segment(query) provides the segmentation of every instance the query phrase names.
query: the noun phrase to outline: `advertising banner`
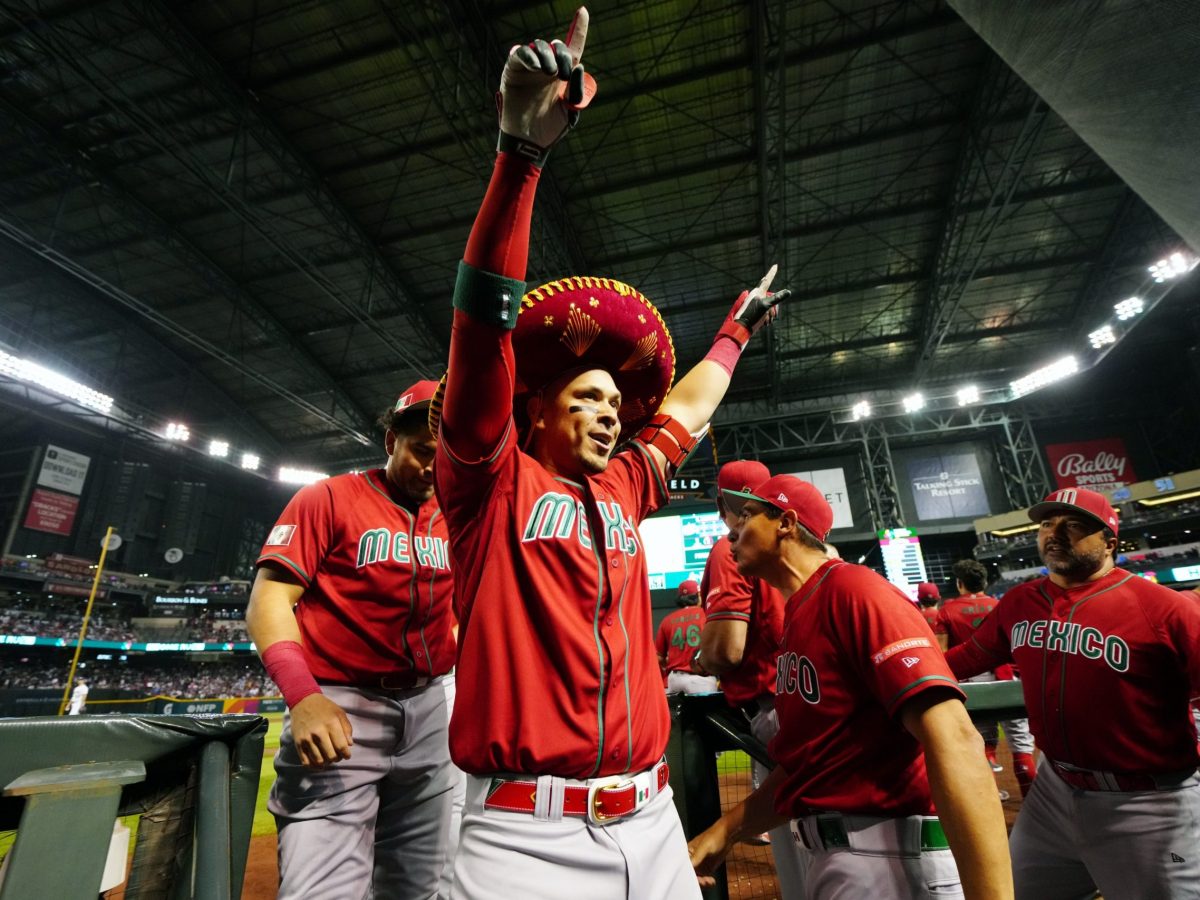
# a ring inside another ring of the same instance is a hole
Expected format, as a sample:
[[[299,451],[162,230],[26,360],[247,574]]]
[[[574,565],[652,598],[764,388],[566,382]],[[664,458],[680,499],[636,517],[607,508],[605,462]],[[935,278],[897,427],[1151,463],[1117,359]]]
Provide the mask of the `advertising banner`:
[[[1103,491],[1112,491],[1133,483],[1138,480],[1134,472],[1123,440],[1119,438],[1107,438],[1088,441],[1047,445],[1045,450],[1057,489],[1079,487]]]
[[[37,481],[39,485],[79,496],[83,489],[91,457],[48,444]]]
[[[912,459],[907,466],[918,519],[927,520],[970,518],[987,515],[991,513],[978,460],[974,452],[958,452]]]
[[[852,528],[854,524],[844,469],[840,468],[826,469],[786,473],[811,483],[824,494],[825,498],[830,504],[834,512],[833,529]]]
[[[79,498],[39,488],[34,488],[24,523],[24,528],[66,536],[71,534],[79,504]]]

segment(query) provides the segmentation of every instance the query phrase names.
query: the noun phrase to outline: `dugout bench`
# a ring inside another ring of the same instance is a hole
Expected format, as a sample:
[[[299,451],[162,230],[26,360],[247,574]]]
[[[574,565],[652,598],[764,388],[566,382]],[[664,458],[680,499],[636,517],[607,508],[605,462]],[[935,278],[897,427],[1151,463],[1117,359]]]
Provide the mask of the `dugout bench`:
[[[259,715],[102,715],[96,716],[0,719],[0,829],[18,829],[0,892],[0,900],[27,900],[34,897],[58,900],[96,900],[115,820],[120,815],[141,814],[131,873],[125,885],[126,900],[237,900],[241,895],[268,722]]]
[[[728,706],[721,693],[698,695],[668,695],[672,724],[667,756],[674,800],[688,839],[700,833],[721,815],[721,808],[716,757],[721,752],[740,749],[761,763],[770,766],[765,746],[750,734],[748,724],[742,713]],[[1020,681],[960,683],[967,696],[966,706],[973,721],[982,724],[1026,717]],[[705,900],[729,900],[726,872],[723,865],[716,875],[716,886],[702,890]]]

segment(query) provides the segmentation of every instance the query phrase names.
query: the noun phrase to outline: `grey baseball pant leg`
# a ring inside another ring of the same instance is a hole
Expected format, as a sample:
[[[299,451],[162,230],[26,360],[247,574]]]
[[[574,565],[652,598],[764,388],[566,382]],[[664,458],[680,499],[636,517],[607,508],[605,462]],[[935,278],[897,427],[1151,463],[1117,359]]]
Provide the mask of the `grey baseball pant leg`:
[[[451,805],[455,774],[450,761],[447,738],[448,715],[445,688],[440,678],[422,688],[401,692],[378,692],[346,687],[324,686],[323,693],[344,709],[353,727],[352,757],[320,771],[301,766],[287,719],[275,765],[277,776],[268,804],[279,830],[280,898],[351,900],[370,897],[423,900],[437,896],[449,842]]]

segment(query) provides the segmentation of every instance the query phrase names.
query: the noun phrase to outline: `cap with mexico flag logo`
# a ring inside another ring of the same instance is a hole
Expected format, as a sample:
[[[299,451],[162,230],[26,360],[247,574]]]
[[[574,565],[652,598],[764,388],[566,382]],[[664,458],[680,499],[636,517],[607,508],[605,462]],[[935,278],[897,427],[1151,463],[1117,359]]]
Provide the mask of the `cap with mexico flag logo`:
[[[426,406],[431,402],[439,383],[434,380],[421,380],[409,387],[400,394],[393,407],[393,412],[403,412],[409,409]]]
[[[1095,521],[1104,527],[1111,529],[1115,536],[1118,532],[1118,520],[1117,513],[1102,493],[1081,488],[1069,488],[1053,491],[1041,502],[1029,508],[1028,514],[1031,521],[1040,523],[1044,519],[1052,515],[1080,514]]]
[[[740,514],[745,501],[752,500],[785,511],[792,511],[801,525],[817,538],[824,541],[833,524],[834,513],[823,493],[810,483],[791,475],[776,475],[765,480],[749,491],[722,490],[726,504],[736,514]]]

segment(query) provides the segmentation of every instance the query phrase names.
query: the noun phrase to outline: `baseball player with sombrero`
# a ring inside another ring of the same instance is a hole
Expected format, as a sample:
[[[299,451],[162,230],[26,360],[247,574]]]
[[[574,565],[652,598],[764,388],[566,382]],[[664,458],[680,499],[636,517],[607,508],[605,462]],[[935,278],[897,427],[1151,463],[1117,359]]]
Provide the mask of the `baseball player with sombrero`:
[[[456,791],[462,799],[463,775],[451,764],[447,736],[454,689],[450,559],[445,520],[431,494],[435,440],[427,425],[428,409],[437,382],[421,381],[404,391],[384,417],[386,466],[327,479],[301,489],[290,501],[265,541],[247,612],[247,628],[288,707],[269,804],[279,831],[280,898],[447,897],[456,827],[451,820]]]
[[[741,712],[751,734],[767,746],[778,732],[778,720],[775,711],[776,663],[783,631],[784,603],[780,593],[764,580],[739,573],[727,534],[718,539],[707,559],[701,584],[707,617],[694,663],[699,670],[720,675],[722,691],[728,704]],[[785,898],[803,895],[803,872],[808,862],[785,824],[768,833],[780,891]],[[771,477],[767,466],[755,460],[732,460],[718,469],[716,508],[724,523],[732,531],[736,526],[738,517],[724,501],[723,490],[747,491]],[[752,759],[751,788],[758,788],[769,774],[770,768]],[[761,842],[761,834],[751,839]]]
[[[705,625],[705,611],[701,603],[700,584],[688,578],[678,585],[677,602],[680,608],[666,615],[659,624],[655,644],[660,664],[663,671],[667,693],[685,693],[689,694],[712,693],[719,690],[717,680],[710,675],[692,672],[692,659],[699,645],[701,633]]]
[[[524,292],[529,225],[541,164],[595,90],[581,68],[588,18],[581,8],[565,40],[513,47],[501,77],[500,153],[459,268],[445,397],[434,406],[441,425],[435,478],[453,547],[460,626],[459,696],[449,735],[454,759],[468,774],[468,793],[455,869],[455,896],[469,898],[698,897],[663,757],[671,724],[655,652],[645,556],[636,524],[669,500],[664,477],[682,463],[724,394],[741,350],[773,311],[769,276],[736,302],[706,358],[672,387],[674,352],[668,332],[653,305],[636,288],[608,278],[568,276]]]
[[[777,674],[775,707],[780,731],[768,748],[777,765],[758,790],[689,843],[697,874],[706,879],[738,839],[790,820],[794,837],[810,852],[806,876],[806,897],[865,898],[1012,897],[1004,819],[979,738],[963,705],[962,693],[928,627],[909,598],[870,569],[828,557],[823,541],[833,522],[833,510],[815,486],[790,475],[775,475],[748,491],[724,491],[725,502],[739,515],[729,537],[739,572],[764,579],[787,597]]]
[[[1031,728],[1044,757],[1010,837],[1017,897],[1030,899],[1090,897],[1096,889],[1109,898],[1191,898],[1200,896],[1200,784],[1196,772],[1200,757],[1188,701],[1200,695],[1200,604],[1114,565],[1120,521],[1105,495],[1078,487],[1055,491],[1029,509],[1030,519],[1038,524],[1038,549],[1049,575],[1011,588],[966,643],[951,650],[947,657],[957,677],[967,677],[1011,661],[1018,665]]]

